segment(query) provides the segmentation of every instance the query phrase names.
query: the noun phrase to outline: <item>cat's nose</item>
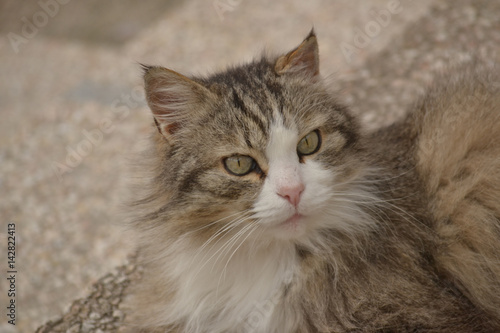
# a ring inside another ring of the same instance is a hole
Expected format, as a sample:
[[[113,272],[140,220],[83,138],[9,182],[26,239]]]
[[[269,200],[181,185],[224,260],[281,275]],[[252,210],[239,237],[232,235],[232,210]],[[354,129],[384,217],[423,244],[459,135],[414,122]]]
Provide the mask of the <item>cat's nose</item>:
[[[296,183],[298,184],[289,185],[285,185],[279,188],[278,193],[278,195],[288,200],[292,205],[297,206],[300,200],[301,193],[304,191],[305,187],[303,183]]]

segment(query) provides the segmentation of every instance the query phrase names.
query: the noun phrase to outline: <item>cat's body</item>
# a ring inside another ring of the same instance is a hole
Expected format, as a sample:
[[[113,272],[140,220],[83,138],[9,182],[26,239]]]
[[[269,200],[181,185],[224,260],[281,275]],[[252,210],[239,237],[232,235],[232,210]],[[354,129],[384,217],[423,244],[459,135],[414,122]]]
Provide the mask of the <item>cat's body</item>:
[[[298,48],[280,58],[268,58],[204,79],[189,79],[168,69],[146,67],[146,91],[158,130],[149,156],[152,176],[147,194],[135,204],[135,223],[145,275],[135,290],[129,322],[134,332],[254,332],[267,333],[350,332],[500,332],[500,95],[487,84],[500,82],[500,76],[493,74],[485,81],[485,73],[468,69],[440,81],[403,121],[365,136],[348,110],[339,103],[320,78],[316,38],[312,33]]]

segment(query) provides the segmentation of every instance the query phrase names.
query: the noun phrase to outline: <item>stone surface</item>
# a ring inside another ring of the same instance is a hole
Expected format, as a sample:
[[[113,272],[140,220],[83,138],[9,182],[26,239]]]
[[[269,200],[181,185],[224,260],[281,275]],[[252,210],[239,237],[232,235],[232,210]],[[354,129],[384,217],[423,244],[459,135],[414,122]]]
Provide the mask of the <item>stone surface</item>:
[[[38,3],[28,5],[9,0],[0,4],[0,111],[3,117],[0,123],[0,248],[7,249],[7,223],[16,223],[16,250],[18,321],[14,328],[1,319],[0,332],[31,332],[50,319],[38,332],[114,332],[123,316],[119,306],[129,280],[135,276],[134,264],[115,269],[125,263],[134,243],[121,232],[127,166],[151,129],[151,117],[144,103],[138,62],[163,65],[185,73],[205,73],[253,58],[265,48],[270,51],[285,51],[296,46],[314,25],[319,40],[322,72],[332,77],[332,81],[369,128],[376,128],[397,119],[432,79],[436,71],[476,56],[498,62],[500,39],[500,3],[492,0],[430,0],[418,1],[402,0],[388,23],[360,44],[360,33],[373,25],[381,11],[388,9],[393,0],[285,1],[177,1],[169,5],[151,4],[133,19],[137,6],[130,1],[118,8],[112,0],[108,7],[92,0],[85,5],[70,1],[30,38],[14,47],[8,37],[10,32],[22,36],[23,16],[30,20],[41,10]],[[6,280],[2,278],[0,285],[0,305],[7,304]],[[346,52],[346,44],[355,47],[351,53]],[[0,262],[2,276],[7,262]]]

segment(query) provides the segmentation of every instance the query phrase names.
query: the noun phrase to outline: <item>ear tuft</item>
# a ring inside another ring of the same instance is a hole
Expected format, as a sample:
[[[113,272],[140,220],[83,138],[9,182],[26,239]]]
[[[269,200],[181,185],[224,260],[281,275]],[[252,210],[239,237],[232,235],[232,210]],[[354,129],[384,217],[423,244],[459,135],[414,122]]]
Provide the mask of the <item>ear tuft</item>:
[[[154,67],[154,66],[147,65],[142,63],[138,63],[141,68],[141,69],[143,73],[143,75],[146,75],[148,71]]]
[[[148,104],[151,110],[160,133],[168,140],[179,130],[184,122],[191,117],[201,103],[205,101],[209,94],[208,90],[200,84],[174,71],[162,67],[141,65],[144,71],[145,92]]]
[[[305,39],[297,48],[278,58],[275,65],[275,70],[278,75],[282,75],[288,73],[301,75],[315,79],[319,76],[319,50],[316,36],[313,28]]]

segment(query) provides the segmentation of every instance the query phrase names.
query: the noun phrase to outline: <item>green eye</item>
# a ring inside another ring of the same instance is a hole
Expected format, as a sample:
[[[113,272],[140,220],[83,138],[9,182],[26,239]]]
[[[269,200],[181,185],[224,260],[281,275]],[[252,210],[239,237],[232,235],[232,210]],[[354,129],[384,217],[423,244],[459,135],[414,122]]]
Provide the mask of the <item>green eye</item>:
[[[320,147],[321,143],[321,138],[318,130],[314,130],[302,138],[299,142],[297,146],[297,153],[301,156],[310,155],[318,151]]]
[[[227,171],[232,174],[238,176],[243,176],[249,173],[255,169],[257,164],[254,159],[248,156],[242,155],[236,155],[229,157],[224,160],[224,165]]]

